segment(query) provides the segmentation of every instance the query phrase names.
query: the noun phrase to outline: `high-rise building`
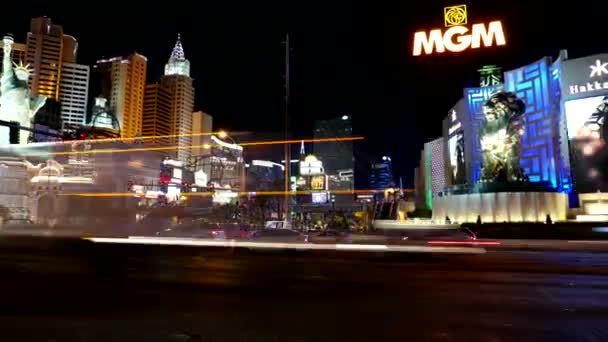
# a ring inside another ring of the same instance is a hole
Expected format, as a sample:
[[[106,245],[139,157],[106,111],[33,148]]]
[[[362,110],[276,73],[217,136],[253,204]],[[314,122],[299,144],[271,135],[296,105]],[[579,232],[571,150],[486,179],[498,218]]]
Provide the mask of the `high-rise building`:
[[[75,37],[64,34],[62,26],[53,24],[49,17],[39,17],[31,20],[30,31],[27,36],[27,54],[25,59],[33,69],[30,86],[34,95],[43,95],[50,99],[61,102],[61,122],[65,125],[81,126],[86,118],[89,81],[89,66],[77,64],[77,57],[78,43]]]
[[[353,145],[352,141],[322,141],[313,143],[313,152],[316,157],[323,162],[325,169],[328,174],[334,173],[340,170],[353,169]],[[315,121],[313,135],[315,139],[339,138],[352,137],[352,121],[350,116],[345,115],[329,120],[319,120]]]
[[[14,42],[12,47],[11,54],[11,58],[14,64],[26,64],[27,60],[26,56],[27,54],[27,46],[26,44],[18,43]],[[2,59],[4,54],[4,53],[3,49],[0,49],[0,59]]]
[[[383,156],[381,161],[373,162],[371,166],[370,177],[369,182],[371,189],[378,190],[383,190],[395,186],[392,167],[392,159],[388,156]]]
[[[213,118],[212,116],[201,111],[197,111],[192,114],[192,156],[198,156],[207,155],[210,153],[210,149],[204,148],[204,144],[211,144],[211,140],[210,135],[212,132]]]
[[[165,66],[165,75],[180,75],[190,77],[190,62],[185,58],[185,54],[181,42],[181,36],[182,35],[178,34],[177,40],[168,62]]]
[[[50,99],[59,100],[59,85],[61,74],[64,35],[62,26],[51,23],[51,19],[46,17],[38,17],[31,20],[30,27],[30,31],[27,35],[27,62],[34,70],[30,82],[33,95],[43,95]],[[74,38],[70,36],[66,36],[66,41]]]
[[[354,154],[353,141],[321,141],[313,143],[313,151],[315,156],[322,162],[328,177],[328,190],[354,190]],[[315,121],[313,135],[315,139],[339,138],[352,137],[352,117],[345,115],[340,117],[328,120],[321,120]],[[354,199],[352,195],[348,194],[332,198],[332,201],[338,198],[347,201]]]
[[[146,77],[146,67],[147,61],[146,57],[137,53],[133,53],[125,57],[117,57],[99,60],[93,68],[95,91],[93,95],[98,96],[100,95],[107,99],[109,104],[109,110],[115,114],[119,122],[122,137],[134,137],[140,135],[142,131],[142,125],[143,107]]]
[[[149,136],[160,137],[147,141],[151,141],[165,145],[170,144],[173,139],[168,138],[171,133],[172,107],[172,100],[170,91],[158,83],[146,85],[144,100],[143,117],[143,121],[142,136]]]
[[[64,62],[62,66],[62,75],[60,85],[61,118],[64,125],[69,125],[80,126],[84,124],[87,110],[88,91],[90,68],[88,65],[84,65]]]
[[[170,91],[172,99],[172,120],[171,125],[172,129],[171,134],[177,136],[174,141],[177,146],[177,159],[186,163],[191,155],[191,151],[192,139],[191,135],[192,131],[192,116],[194,105],[194,90],[190,73],[190,63],[185,57],[181,42],[181,38],[178,33],[178,37],[169,59],[165,67],[165,74],[161,79],[161,85]]]
[[[76,38],[70,35],[63,35],[62,44],[62,63],[76,63],[77,56],[78,44]]]

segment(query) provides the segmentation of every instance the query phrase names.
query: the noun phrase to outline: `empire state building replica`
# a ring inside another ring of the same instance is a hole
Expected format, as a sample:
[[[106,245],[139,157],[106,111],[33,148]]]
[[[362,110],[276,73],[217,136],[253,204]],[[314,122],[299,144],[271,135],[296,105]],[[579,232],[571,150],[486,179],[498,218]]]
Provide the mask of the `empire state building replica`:
[[[164,76],[160,80],[161,86],[168,90],[171,95],[171,121],[170,123],[172,139],[172,145],[177,146],[176,158],[186,164],[191,154],[191,148],[192,140],[191,136],[192,126],[192,115],[194,107],[194,94],[193,81],[190,75],[190,63],[185,57],[180,35],[178,34],[177,40],[168,61],[165,66]]]

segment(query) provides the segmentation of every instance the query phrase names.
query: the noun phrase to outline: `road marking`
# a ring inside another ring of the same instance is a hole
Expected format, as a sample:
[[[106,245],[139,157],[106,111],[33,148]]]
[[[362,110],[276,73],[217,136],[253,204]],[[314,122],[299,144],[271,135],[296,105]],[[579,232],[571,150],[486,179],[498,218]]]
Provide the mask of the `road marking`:
[[[236,247],[260,249],[284,249],[307,250],[328,250],[332,251],[341,250],[369,252],[369,251],[398,252],[444,253],[475,254],[482,254],[486,252],[484,248],[464,247],[422,246],[401,246],[379,245],[353,244],[321,244],[299,243],[254,242],[245,241],[225,240],[192,239],[180,238],[160,238],[152,237],[132,236],[128,238],[105,238],[87,237],[83,239],[98,243],[160,245],[214,247]]]

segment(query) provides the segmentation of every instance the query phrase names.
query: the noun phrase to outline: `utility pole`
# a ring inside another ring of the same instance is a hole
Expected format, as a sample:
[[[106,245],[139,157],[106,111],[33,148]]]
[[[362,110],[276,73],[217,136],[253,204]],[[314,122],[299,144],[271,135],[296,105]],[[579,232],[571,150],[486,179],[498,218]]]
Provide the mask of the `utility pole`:
[[[286,39],[284,42],[285,46],[285,72],[284,76],[285,96],[284,123],[284,139],[289,141],[289,115],[290,93],[290,46],[289,35],[287,32]],[[283,207],[284,213],[284,220],[289,222],[291,221],[290,208],[290,178],[291,156],[290,144],[286,143],[284,145],[284,158],[285,162],[284,177],[284,203]]]

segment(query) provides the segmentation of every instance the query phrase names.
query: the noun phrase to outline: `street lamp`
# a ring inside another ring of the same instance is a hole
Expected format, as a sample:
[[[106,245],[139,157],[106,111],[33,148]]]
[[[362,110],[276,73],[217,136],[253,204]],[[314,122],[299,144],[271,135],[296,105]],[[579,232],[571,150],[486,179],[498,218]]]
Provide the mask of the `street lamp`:
[[[217,133],[217,135],[218,137],[224,140],[229,140],[232,144],[237,145],[239,145],[238,144],[235,139],[226,132],[227,131],[222,130]]]
[[[211,145],[209,144],[203,144],[203,148],[206,149],[210,149],[211,147]]]

